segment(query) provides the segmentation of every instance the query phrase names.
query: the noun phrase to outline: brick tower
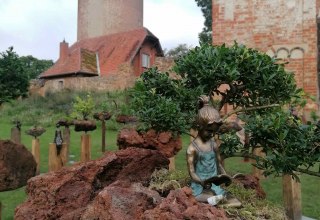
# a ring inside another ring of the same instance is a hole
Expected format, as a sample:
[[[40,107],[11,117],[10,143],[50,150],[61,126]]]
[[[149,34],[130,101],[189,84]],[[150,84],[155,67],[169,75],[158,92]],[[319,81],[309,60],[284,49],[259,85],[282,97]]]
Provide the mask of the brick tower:
[[[234,40],[238,42],[267,53],[270,56],[282,59],[289,62],[286,66],[287,70],[294,72],[297,85],[308,93],[319,98],[319,83],[318,79],[319,65],[319,58],[318,54],[319,42],[319,23],[317,23],[320,9],[320,0],[221,0],[212,0],[213,9],[212,26],[213,33],[212,35],[214,44],[233,44]],[[316,103],[309,103],[307,109],[313,110],[317,109]]]
[[[78,28],[77,39],[78,41],[89,38],[127,31],[138,28],[143,27],[143,0],[78,0]]]

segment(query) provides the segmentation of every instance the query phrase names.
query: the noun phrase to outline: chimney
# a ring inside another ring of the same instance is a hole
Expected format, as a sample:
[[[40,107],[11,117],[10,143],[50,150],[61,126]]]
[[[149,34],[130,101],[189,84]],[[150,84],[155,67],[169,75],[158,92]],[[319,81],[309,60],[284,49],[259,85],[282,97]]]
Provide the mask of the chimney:
[[[62,41],[64,42],[60,42],[60,55],[59,60],[65,60],[68,55],[69,44],[64,40]]]

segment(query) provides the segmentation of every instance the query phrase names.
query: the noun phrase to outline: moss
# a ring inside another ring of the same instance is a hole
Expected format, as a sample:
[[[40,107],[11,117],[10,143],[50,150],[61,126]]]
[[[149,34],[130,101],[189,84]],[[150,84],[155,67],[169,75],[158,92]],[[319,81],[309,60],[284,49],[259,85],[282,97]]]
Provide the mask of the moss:
[[[251,220],[262,219],[283,220],[287,219],[285,213],[284,208],[278,205],[272,204],[268,201],[264,199],[258,199],[254,190],[244,189],[241,185],[235,184],[231,184],[227,189],[230,193],[240,200],[242,204],[242,208],[226,208],[221,205],[220,207],[224,209],[227,215],[231,219],[240,219]],[[176,171],[169,171],[165,169],[161,169],[155,171],[152,175],[151,182],[150,180],[149,188],[157,191],[164,197],[168,195],[170,191],[190,185],[190,178],[188,172]]]
[[[268,201],[264,199],[259,199],[257,198],[254,190],[248,189],[244,189],[241,185],[233,184],[228,187],[228,191],[241,201],[243,207],[239,208],[225,208],[227,215],[231,218],[236,216],[239,219],[254,220],[259,219],[263,219],[282,220],[287,219],[284,208],[278,205],[273,204]]]

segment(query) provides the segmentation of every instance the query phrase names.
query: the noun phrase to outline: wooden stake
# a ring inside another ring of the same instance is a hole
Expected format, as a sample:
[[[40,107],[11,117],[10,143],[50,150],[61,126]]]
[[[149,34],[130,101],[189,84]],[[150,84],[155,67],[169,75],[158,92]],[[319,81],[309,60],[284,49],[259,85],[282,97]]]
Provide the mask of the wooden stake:
[[[265,176],[263,174],[263,170],[257,168],[253,166],[253,170],[252,172],[253,176],[257,177],[260,180],[265,179]],[[261,148],[254,148],[253,150],[253,154],[260,157],[265,157],[265,153],[261,150],[263,150],[262,146]],[[253,160],[251,161],[254,163],[257,161]]]
[[[67,159],[66,163],[67,163],[69,159],[70,145],[70,129],[69,127],[65,127],[63,131],[63,143],[67,144],[66,145],[66,159]]]
[[[57,148],[55,143],[50,143],[49,148],[49,154],[48,158],[49,164],[49,171],[56,171],[60,169],[67,164],[67,146],[64,142],[62,145],[59,156],[57,153]]]
[[[169,171],[171,171],[175,170],[175,157],[174,156],[170,158],[169,159],[170,163],[169,164]]]
[[[0,201],[0,220],[3,218],[1,218],[2,214],[2,203]]]
[[[18,127],[15,127],[11,128],[11,141],[16,142],[14,143],[19,143],[20,145],[21,141],[21,133],[20,129],[16,128]]]
[[[105,120],[102,120],[102,152],[105,152],[106,146],[106,129]]]
[[[67,144],[65,142],[64,144],[63,142],[62,147],[60,151],[60,155],[57,155],[61,158],[62,166],[65,166],[67,164],[68,160],[67,148]]]
[[[291,175],[284,175],[283,178],[283,197],[284,205],[286,212],[287,215],[290,220],[301,220],[302,216],[301,205],[301,188],[300,183],[293,179],[292,179]]]
[[[40,142],[38,138],[34,138],[32,141],[32,153],[37,164],[36,173],[37,175],[40,174]]]
[[[85,133],[81,135],[81,162],[85,162],[90,160],[91,158],[91,139],[90,134],[87,134]]]

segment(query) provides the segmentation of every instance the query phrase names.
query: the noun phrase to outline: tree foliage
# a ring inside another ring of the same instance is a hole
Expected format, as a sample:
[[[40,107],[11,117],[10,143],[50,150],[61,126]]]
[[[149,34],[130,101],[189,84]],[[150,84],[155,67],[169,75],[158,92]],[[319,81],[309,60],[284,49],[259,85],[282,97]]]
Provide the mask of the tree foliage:
[[[194,0],[196,1],[198,6],[200,7],[202,12],[205,19],[204,23],[204,27],[201,33],[199,33],[199,39],[200,43],[203,43],[212,44],[212,0]]]
[[[90,115],[91,115],[94,108],[95,107],[93,99],[91,95],[87,93],[86,97],[82,98],[79,96],[78,95],[75,99],[75,101],[73,104],[73,110],[71,114],[71,118],[83,120],[87,120]]]
[[[176,47],[171,49],[165,53],[165,56],[168,57],[175,59],[177,59],[182,56],[183,56],[188,53],[189,50],[193,48],[192,47],[187,45],[188,44],[180,44]]]
[[[143,74],[136,83],[134,89],[133,108],[145,127],[161,130],[168,130],[178,133],[187,132],[192,126],[193,120],[197,110],[197,98],[201,93],[211,96],[216,108],[220,110],[225,105],[232,105],[235,113],[245,124],[245,130],[250,136],[250,140],[245,147],[233,133],[221,135],[221,151],[224,157],[239,156],[248,156],[256,159],[256,166],[265,170],[265,175],[286,173],[294,176],[294,170],[320,176],[320,174],[309,171],[310,167],[320,161],[320,141],[319,128],[314,124],[305,125],[293,118],[285,107],[298,102],[302,91],[296,87],[293,74],[286,71],[283,65],[276,60],[258,51],[235,43],[231,48],[224,45],[216,46],[204,44],[191,50],[185,55],[176,60],[174,70],[179,77],[170,78],[168,74],[161,73],[156,69],[151,69]],[[253,148],[262,147],[267,156],[263,158],[253,156]],[[225,120],[231,114],[224,115]],[[221,89],[222,84],[226,89]]]
[[[28,56],[23,56],[19,58],[22,64],[24,72],[27,76],[29,80],[31,79],[35,79],[43,72],[52,66],[55,63],[51,60],[46,60],[42,59],[42,60],[36,58],[30,55]]]
[[[205,94],[216,95],[221,95],[222,99],[218,107],[219,111],[225,104],[233,105],[234,109],[241,107],[249,107],[276,104],[283,104],[290,101],[292,97],[296,96],[300,90],[297,90],[293,75],[286,72],[283,65],[277,64],[276,60],[256,50],[248,48],[243,45],[238,45],[236,42],[231,48],[224,45],[219,46],[203,45],[192,50],[188,54],[177,61],[174,69],[182,78],[187,79],[186,86],[190,89],[201,87]],[[228,86],[229,89],[222,91],[218,89],[223,84]]]
[[[192,121],[191,115],[194,115],[196,107],[196,102],[194,101],[202,92],[200,89],[190,90],[185,87],[186,80],[174,79],[170,78],[168,73],[162,73],[157,70],[157,68],[152,68],[142,74],[140,78],[136,82],[132,92],[132,108],[134,112],[139,118],[143,125],[142,127],[146,129],[154,129],[158,131],[171,131],[175,133],[182,133],[186,132],[190,129]]]
[[[6,102],[12,99],[18,98],[18,97],[22,96],[22,97],[27,95],[29,85],[28,78],[24,72],[23,66],[20,60],[18,55],[13,51],[13,47],[9,47],[5,52],[0,53],[0,91],[1,89],[0,98],[0,106],[4,102]]]

